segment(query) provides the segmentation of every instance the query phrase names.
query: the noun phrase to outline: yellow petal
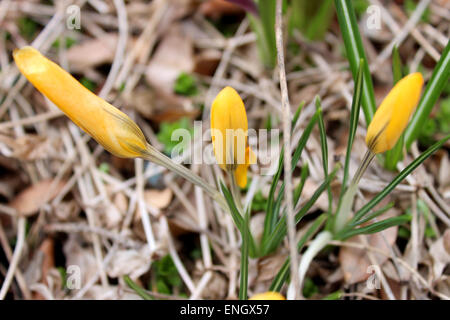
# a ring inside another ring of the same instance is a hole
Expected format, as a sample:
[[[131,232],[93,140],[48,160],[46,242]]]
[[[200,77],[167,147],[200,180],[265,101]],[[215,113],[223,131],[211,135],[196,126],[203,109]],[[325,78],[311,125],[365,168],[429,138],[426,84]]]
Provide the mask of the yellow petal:
[[[43,94],[59,108],[76,124],[91,136],[106,149],[113,154],[120,157],[139,157],[146,148],[146,140],[141,130],[128,116],[87,89],[67,72],[56,64],[45,57],[38,51],[31,47],[25,47],[19,50],[15,50],[13,54],[14,59],[21,73]]]
[[[381,153],[393,148],[406,127],[411,115],[415,109],[419,100],[424,80],[421,74],[417,72],[409,75],[400,80],[392,89],[382,102],[380,106],[377,110],[367,130],[366,141],[367,146],[375,153]]]
[[[273,292],[269,291],[268,292],[256,294],[249,299],[250,300],[286,300],[284,296],[277,292]]]
[[[247,117],[244,104],[238,93],[232,87],[225,87],[218,94],[212,104],[211,111],[211,132],[214,151],[215,156],[218,163],[222,169],[226,170],[227,165],[240,164],[244,164],[244,159],[247,142],[247,132],[248,128]]]
[[[235,173],[236,182],[240,188],[244,188],[247,184],[247,171],[249,166],[256,163],[256,154],[252,151],[250,147],[246,147],[245,163],[243,164],[238,164]]]
[[[247,184],[247,171],[248,165],[246,164],[240,164],[242,165],[238,165],[234,173],[235,175],[237,185],[241,188],[245,188],[245,187]]]

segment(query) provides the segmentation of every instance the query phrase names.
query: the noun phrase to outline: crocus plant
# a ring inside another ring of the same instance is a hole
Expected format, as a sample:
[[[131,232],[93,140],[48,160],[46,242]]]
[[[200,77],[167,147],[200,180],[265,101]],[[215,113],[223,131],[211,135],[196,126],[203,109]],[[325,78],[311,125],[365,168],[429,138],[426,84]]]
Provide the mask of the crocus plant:
[[[220,91],[211,106],[211,134],[214,152],[218,165],[228,174],[231,192],[221,180],[219,191],[190,170],[169,158],[150,145],[138,125],[124,113],[90,91],[64,70],[32,47],[25,47],[14,51],[13,56],[20,71],[36,88],[59,108],[77,125],[92,137],[107,150],[118,157],[146,159],[173,171],[202,189],[225,210],[229,212],[242,237],[241,254],[241,276],[239,297],[247,300],[248,270],[248,258],[266,256],[282,245],[286,234],[286,209],[283,203],[285,183],[281,181],[283,165],[283,152],[280,153],[278,169],[273,178],[268,198],[263,234],[259,242],[255,241],[249,229],[250,209],[244,211],[240,198],[241,188],[246,187],[248,167],[256,162],[256,156],[248,144],[248,123],[244,103],[234,88],[226,87]],[[341,195],[334,214],[329,185],[340,168],[340,164],[328,173],[327,161],[323,161],[325,179],[308,200],[300,206],[299,201],[308,173],[308,165],[302,166],[300,182],[293,191],[296,224],[306,215],[323,192],[328,189],[330,199],[329,210],[318,217],[300,240],[296,248],[300,251],[326,221],[325,229],[316,236],[302,256],[298,271],[301,282],[314,256],[333,239],[342,240],[355,235],[377,232],[406,221],[403,216],[386,219],[366,226],[361,226],[383,213],[386,208],[372,212],[370,211],[409,174],[444,143],[450,136],[439,141],[411,163],[381,192],[354,214],[353,205],[359,181],[376,154],[382,153],[394,147],[405,128],[419,100],[424,81],[420,73],[414,73],[405,77],[394,86],[378,108],[368,128],[366,137],[367,151],[351,182],[347,185],[349,157],[357,126],[363,81],[364,60],[361,60],[356,79],[351,115],[350,129]],[[319,98],[315,100],[319,108],[307,124],[292,155],[292,170],[296,167],[315,124],[319,124],[323,159],[327,159],[326,137]],[[271,285],[269,292],[255,295],[252,299],[285,299],[279,292],[288,278],[290,261],[288,257]],[[302,107],[300,106],[291,121],[294,129]],[[292,282],[287,293],[288,299],[294,295]]]
[[[211,111],[211,133],[215,157],[219,166],[229,174],[233,195],[238,206],[241,206],[239,193],[237,186],[244,188],[247,184],[247,172],[249,165],[256,162],[256,156],[248,144],[248,122],[244,104],[236,90],[230,87],[225,87],[218,94],[212,104]]]
[[[366,136],[366,144],[368,149],[347,190],[344,194],[339,208],[336,217],[334,228],[335,233],[341,231],[350,216],[354,197],[356,193],[358,184],[365,171],[376,154],[385,152],[393,148],[404,131],[413,112],[419,100],[424,80],[421,73],[413,73],[400,80],[392,89],[384,99],[375,114],[373,119],[368,128]]]
[[[269,291],[267,292],[261,293],[253,295],[249,300],[286,300],[284,296],[277,292]]]
[[[146,141],[144,135],[138,125],[124,113],[87,89],[66,71],[56,64],[45,57],[37,50],[28,46],[19,50],[15,50],[13,54],[14,59],[20,71],[37,89],[60,109],[77,125],[92,137],[107,150],[118,157],[127,158],[135,158],[139,157],[151,161],[168,169],[178,174],[194,184],[200,187],[209,195],[225,208],[225,202],[223,197],[216,188],[210,185],[197,175],[183,166],[175,162],[160,152]]]

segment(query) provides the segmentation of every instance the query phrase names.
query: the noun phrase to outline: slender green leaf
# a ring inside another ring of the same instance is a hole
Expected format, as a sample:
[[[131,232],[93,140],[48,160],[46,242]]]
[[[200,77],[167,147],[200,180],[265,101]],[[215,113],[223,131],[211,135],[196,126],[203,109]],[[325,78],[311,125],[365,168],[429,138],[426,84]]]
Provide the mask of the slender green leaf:
[[[282,148],[281,153],[279,159],[277,171],[274,176],[272,182],[267,201],[266,211],[266,215],[264,223],[264,227],[262,239],[264,239],[272,232],[273,228],[273,220],[277,218],[273,208],[274,206],[275,194],[276,190],[281,174],[283,166],[284,152],[284,148]]]
[[[378,210],[377,210],[363,218],[363,219],[357,221],[353,219],[348,223],[347,228],[350,229],[357,226],[369,221],[373,219],[386,212],[386,211],[390,209],[394,206],[394,202],[390,202],[389,204]]]
[[[291,130],[293,131],[296,125],[299,118],[301,112],[305,104],[305,103],[303,100],[299,105],[293,117],[291,125]]]
[[[288,278],[290,270],[290,258],[288,257],[278,272],[271,284],[269,291],[280,292],[284,284]]]
[[[356,83],[358,68],[361,59],[368,61],[365,54],[357,21],[351,0],[335,0],[338,20],[343,38],[353,77]],[[367,62],[364,66],[363,74],[364,80],[363,84],[362,105],[366,122],[367,126],[371,121],[376,109],[373,83]]]
[[[302,31],[304,30],[304,26],[307,20],[306,18],[307,16],[307,6],[308,0],[292,0],[291,3],[291,7],[289,21],[289,34],[292,34],[293,29],[295,28]]]
[[[286,234],[286,214],[284,210],[282,217],[278,221],[272,233],[263,242],[262,240],[261,251],[262,254],[267,254],[277,248],[283,239]],[[309,200],[305,204],[298,212],[295,217],[296,220],[296,224],[299,223],[302,218],[311,208],[314,205],[318,198],[327,187],[334,178],[337,172],[340,168],[339,163],[335,168],[319,187],[316,190]]]
[[[266,67],[273,68],[276,63],[276,50],[275,27],[274,29],[275,21],[275,17],[276,1],[270,0],[259,0],[258,5],[259,17],[249,14],[247,15],[252,29],[255,33],[257,38],[257,43],[260,55]]]
[[[154,298],[146,292],[146,290],[141,287],[136,283],[127,275],[126,274],[123,278],[123,279],[128,286],[133,290],[142,298],[145,300],[154,300]]]
[[[316,112],[311,119],[301,136],[292,157],[292,170],[294,170],[300,158],[302,152],[307,142],[315,124],[318,120],[319,116],[319,112],[317,110]]]
[[[306,30],[306,37],[311,40],[318,40],[323,39],[324,36],[329,27],[333,17],[333,0],[325,0],[321,2],[316,13],[312,19],[309,17],[307,18],[308,24]]]
[[[404,179],[414,170],[421,164],[431,155],[437,150],[449,139],[450,139],[450,135],[447,135],[446,137],[437,142],[429,148],[424,152],[397,175],[387,186],[370,201],[365,205],[355,214],[354,219],[356,221],[360,220],[364,216],[374,207],[382,200]]]
[[[300,252],[306,243],[306,242],[310,240],[314,234],[318,231],[320,227],[327,218],[327,214],[323,214],[316,218],[315,220],[302,237],[298,243],[297,246],[298,251]],[[288,257],[283,265],[275,277],[270,287],[269,291],[275,291],[279,292],[282,288],[283,284],[284,284],[288,277],[290,268],[290,258]]]
[[[282,201],[284,197],[284,192],[285,186],[284,181],[278,193],[277,199],[275,203],[274,209],[274,213],[272,222],[272,226],[275,227],[276,224],[278,219],[278,215],[280,211],[282,203]]]
[[[243,228],[243,233],[241,234],[242,238],[241,257],[241,269],[239,295],[239,300],[247,300],[248,276],[249,251],[250,234],[249,229],[250,209],[246,211],[244,220],[245,228]]]
[[[362,92],[363,76],[363,66],[365,62],[361,59],[359,63],[358,71],[356,76],[354,92],[352,100],[351,112],[350,117],[350,123],[349,134],[347,144],[346,156],[345,160],[344,171],[342,186],[341,194],[341,198],[345,191],[348,179],[349,173],[349,168],[351,152],[357,128],[359,116]]]
[[[331,182],[334,178],[338,171],[341,167],[338,163],[333,170],[327,177],[321,185],[319,186],[311,197],[309,201],[302,207],[296,215],[295,217],[296,219],[296,223],[300,222],[301,218],[305,215],[316,201],[325,188],[327,188]]]
[[[223,194],[230,209],[230,212],[232,216],[232,218],[237,228],[242,232],[243,226],[243,219],[241,215],[241,214],[237,208],[230,191],[228,189],[223,183],[224,182],[220,181],[220,186]]]
[[[357,235],[364,234],[371,234],[383,231],[384,230],[393,226],[399,225],[409,221],[411,216],[407,215],[401,215],[401,216],[389,218],[372,224],[368,226],[358,228],[347,231],[344,230],[336,235],[335,238],[340,240],[344,240]]]
[[[274,204],[276,188],[280,179],[283,166],[284,154],[284,146],[281,150],[281,152],[278,164],[278,168],[271,185],[270,191],[269,192],[265,220],[262,241],[267,238],[269,234],[273,231],[274,225],[278,219],[278,213],[274,209]],[[312,131],[314,126],[318,119],[318,112],[316,112],[309,122],[302,134],[292,157],[291,167],[293,172],[300,158],[301,154]],[[279,194],[284,194],[284,181],[280,189]],[[300,112],[302,106],[301,104],[296,113],[296,114]]]
[[[309,174],[309,169],[308,164],[309,163],[305,162],[302,167],[301,174],[300,182],[294,191],[294,198],[293,196],[294,203],[294,207],[296,206],[299,200],[307,178]]]
[[[411,146],[411,145],[418,137],[432,109],[446,84],[448,84],[450,73],[450,40],[449,40],[439,60],[427,85],[415,112],[410,121],[405,133],[405,143],[408,150]]]
[[[247,226],[245,225],[244,220],[241,214],[237,208],[230,191],[228,189],[223,183],[224,182],[220,181],[220,185],[222,192],[229,207],[232,218],[236,226],[242,235],[246,230]],[[253,237],[249,231],[249,253],[252,258],[258,256],[258,250]],[[250,211],[250,206],[249,209]]]
[[[340,291],[335,291],[337,292],[334,292],[328,295],[321,299],[324,300],[337,300],[341,299],[341,296],[342,298],[344,292]]]
[[[321,144],[322,162],[325,180],[328,175],[328,147],[327,143],[326,132],[324,123],[322,110],[320,98],[316,95],[315,102],[316,106],[319,116],[318,122],[319,126],[320,140]],[[332,196],[331,187],[329,186],[327,187],[328,199],[328,212],[331,216],[332,210]]]

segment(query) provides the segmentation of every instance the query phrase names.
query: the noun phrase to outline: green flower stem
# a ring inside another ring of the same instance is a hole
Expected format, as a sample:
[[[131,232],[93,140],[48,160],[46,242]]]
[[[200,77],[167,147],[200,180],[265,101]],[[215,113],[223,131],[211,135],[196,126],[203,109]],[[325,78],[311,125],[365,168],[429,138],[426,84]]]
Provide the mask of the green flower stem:
[[[239,188],[236,181],[235,175],[235,171],[233,170],[228,170],[227,172],[229,176],[230,180],[231,189],[231,193],[237,208],[239,212],[243,215],[243,210],[241,196]]]
[[[334,232],[337,233],[343,229],[348,221],[351,213],[355,195],[358,189],[358,184],[362,176],[373,159],[375,155],[371,150],[367,150],[366,154],[364,155],[363,159],[348,188],[345,192],[343,196],[339,205],[337,213],[335,219],[334,228]]]
[[[223,208],[228,212],[228,207],[225,200],[223,196],[216,188],[212,186],[199,176],[193,172],[182,165],[175,162],[171,159],[160,152],[155,148],[149,144],[147,144],[147,150],[143,154],[142,159],[148,160],[176,173],[182,177],[189,181],[195,185],[200,187],[214,200]]]
[[[146,292],[146,290],[141,287],[136,283],[127,275],[126,274],[123,278],[123,279],[128,286],[133,290],[142,298],[145,300],[154,300],[154,298]]]

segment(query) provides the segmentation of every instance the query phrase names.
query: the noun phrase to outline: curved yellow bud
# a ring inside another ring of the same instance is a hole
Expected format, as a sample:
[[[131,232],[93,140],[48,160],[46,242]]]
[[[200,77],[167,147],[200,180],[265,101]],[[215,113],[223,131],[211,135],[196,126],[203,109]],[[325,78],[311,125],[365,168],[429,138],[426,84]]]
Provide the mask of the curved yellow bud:
[[[273,292],[269,291],[268,292],[256,294],[249,299],[250,300],[286,300],[284,296],[277,292]]]
[[[375,153],[381,153],[393,148],[406,127],[411,116],[419,100],[424,81],[421,73],[417,72],[406,76],[399,81],[391,90],[387,96],[386,96],[377,110],[368,128],[366,138],[366,143],[369,149]]]
[[[107,150],[118,157],[128,158],[141,156],[147,148],[147,142],[140,128],[125,114],[86,88],[67,72],[59,66],[45,57],[34,48],[28,46],[18,50],[14,50],[13,57],[20,71],[37,89],[57,106],[77,125],[90,135]]]
[[[215,157],[220,167],[225,170],[234,170],[237,183],[242,189],[247,183],[247,170],[249,165],[256,162],[256,156],[253,151],[249,148],[247,140],[248,130],[248,126],[247,117],[244,104],[238,93],[232,87],[225,87],[218,94],[212,104],[211,111],[211,133]]]

